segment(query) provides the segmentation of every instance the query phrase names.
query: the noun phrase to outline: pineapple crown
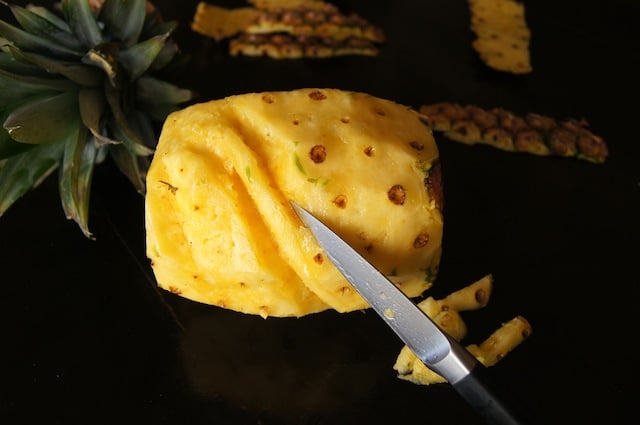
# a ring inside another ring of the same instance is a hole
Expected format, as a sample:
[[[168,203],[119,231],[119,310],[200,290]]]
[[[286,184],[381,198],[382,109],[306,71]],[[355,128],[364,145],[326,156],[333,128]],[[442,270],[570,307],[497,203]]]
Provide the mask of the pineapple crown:
[[[92,238],[88,223],[91,182],[95,166],[110,157],[138,191],[144,195],[146,172],[158,138],[158,123],[162,123],[168,114],[194,98],[194,93],[156,77],[163,70],[179,62],[182,55],[171,35],[177,26],[176,22],[165,22],[152,5],[145,0],[63,0],[53,9],[32,5],[22,7],[1,1],[4,6],[9,7],[19,27],[0,20],[0,186],[0,217],[16,201],[57,170],[60,199],[66,217],[76,222],[86,237]]]

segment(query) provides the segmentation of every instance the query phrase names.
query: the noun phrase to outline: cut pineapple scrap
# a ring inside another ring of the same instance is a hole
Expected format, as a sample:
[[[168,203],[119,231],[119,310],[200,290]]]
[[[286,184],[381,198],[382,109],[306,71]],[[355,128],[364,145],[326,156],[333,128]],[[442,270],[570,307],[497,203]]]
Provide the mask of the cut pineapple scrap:
[[[493,276],[489,274],[468,286],[459,290],[440,300],[430,297],[419,303],[419,307],[453,338],[459,341],[463,339],[468,331],[458,311],[474,310],[483,307],[488,303],[493,284]],[[532,328],[529,322],[522,316],[517,316],[504,324],[480,345],[472,344],[466,347],[482,364],[488,367],[494,365],[516,347],[522,343],[532,332]],[[393,367],[398,372],[398,378],[421,385],[426,385],[447,382],[443,377],[430,369],[405,345],[401,350]]]
[[[323,58],[347,55],[361,55],[374,56],[378,54],[380,44],[386,40],[382,29],[372,24],[356,13],[344,14],[335,6],[326,2],[310,0],[262,0],[249,2],[255,7],[245,7],[229,9],[213,5],[206,1],[198,3],[191,27],[193,31],[217,41],[230,38],[229,51],[231,55],[265,56],[277,59],[294,59],[306,57]]]
[[[436,132],[442,132],[444,136],[451,140],[471,145],[476,144],[483,144],[511,152],[523,152],[543,156],[554,156],[575,158],[597,163],[604,163],[608,155],[608,148],[604,139],[591,131],[588,124],[585,120],[566,119],[562,120],[534,113],[519,115],[503,108],[484,109],[475,105],[465,105],[448,102],[422,105],[419,109],[428,125]]]
[[[471,28],[477,38],[471,43],[486,65],[496,70],[516,74],[527,74],[532,72],[532,68],[530,56],[530,43],[531,33],[525,18],[525,7],[523,3],[515,0],[468,0],[471,19]]]
[[[442,222],[438,151],[431,132],[414,109],[370,95],[334,89],[309,88],[285,92],[248,93],[195,105],[170,115],[166,121],[147,177],[146,215],[147,251],[159,286],[189,299],[263,317],[300,316],[332,308],[342,313],[369,307],[328,259],[310,232],[299,220],[289,202],[293,200],[326,222],[411,297],[421,295],[435,281],[441,253]]]

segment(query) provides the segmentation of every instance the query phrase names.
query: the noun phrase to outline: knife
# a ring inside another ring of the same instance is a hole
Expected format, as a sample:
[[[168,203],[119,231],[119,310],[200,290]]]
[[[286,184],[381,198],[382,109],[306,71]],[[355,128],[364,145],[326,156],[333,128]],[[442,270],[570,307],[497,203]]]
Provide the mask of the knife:
[[[292,206],[304,224],[311,230],[319,244],[336,267],[375,311],[425,365],[446,379],[463,399],[467,401],[488,423],[498,425],[531,423],[531,418],[517,400],[507,400],[512,397],[506,392],[498,387],[494,377],[487,373],[488,369],[459,343],[445,332],[383,274],[320,220],[292,200]]]

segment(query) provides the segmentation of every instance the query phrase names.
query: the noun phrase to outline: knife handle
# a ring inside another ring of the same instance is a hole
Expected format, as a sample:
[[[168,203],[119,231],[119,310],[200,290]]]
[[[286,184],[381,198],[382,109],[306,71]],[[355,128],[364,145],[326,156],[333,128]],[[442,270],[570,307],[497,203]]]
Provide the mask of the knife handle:
[[[497,425],[534,424],[535,422],[531,413],[525,407],[520,400],[516,399],[511,392],[508,392],[497,383],[495,375],[488,373],[488,368],[480,363],[478,363],[469,374],[457,382],[453,385],[454,389],[484,418],[487,423]]]

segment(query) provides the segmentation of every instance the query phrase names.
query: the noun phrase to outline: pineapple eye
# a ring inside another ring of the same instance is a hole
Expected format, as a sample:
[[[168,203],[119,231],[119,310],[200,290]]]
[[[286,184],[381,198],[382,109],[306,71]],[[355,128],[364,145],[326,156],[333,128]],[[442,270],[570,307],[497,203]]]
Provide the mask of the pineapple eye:
[[[428,233],[424,232],[421,232],[415,239],[413,243],[414,248],[421,248],[427,245],[428,241],[429,241],[429,237]]]
[[[386,116],[386,112],[383,110],[379,108],[375,108],[374,111],[377,115],[382,116]]]
[[[417,151],[422,151],[424,148],[424,144],[418,141],[412,141],[408,143],[411,147]]]
[[[323,163],[327,156],[326,149],[323,145],[316,145],[311,148],[310,152],[310,156],[311,160],[315,163]]]
[[[401,184],[396,184],[389,189],[388,193],[388,199],[393,203],[397,205],[403,205],[406,199],[406,193],[404,188]]]
[[[347,203],[347,199],[346,195],[341,194],[337,196],[336,197],[333,201],[333,203],[337,206],[342,209],[346,208]]]
[[[313,92],[309,93],[309,97],[314,100],[322,100],[326,99],[326,95],[320,91],[311,91]]]
[[[474,297],[475,299],[478,303],[479,304],[483,305],[486,304],[487,300],[487,296],[486,292],[482,289],[479,289],[475,292]]]

